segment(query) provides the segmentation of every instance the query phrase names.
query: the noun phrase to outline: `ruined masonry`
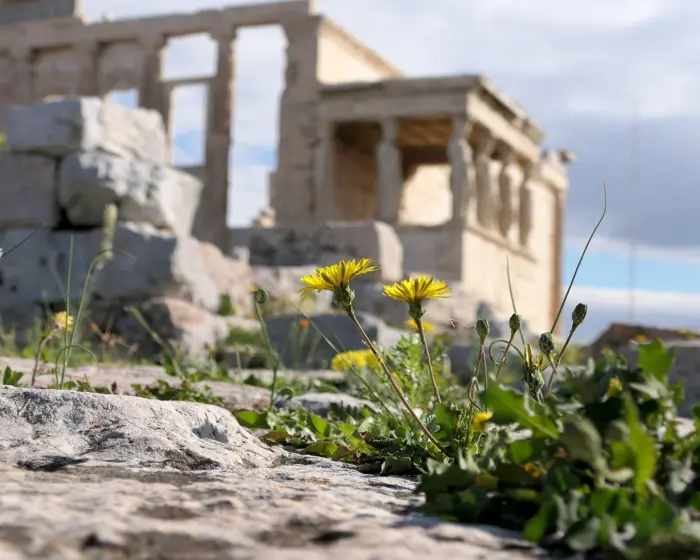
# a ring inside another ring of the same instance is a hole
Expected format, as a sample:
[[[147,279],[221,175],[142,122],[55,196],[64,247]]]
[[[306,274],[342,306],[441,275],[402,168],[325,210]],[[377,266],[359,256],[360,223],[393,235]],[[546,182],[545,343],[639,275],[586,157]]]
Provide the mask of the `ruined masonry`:
[[[216,245],[226,254],[250,253],[250,264],[277,268],[325,263],[333,258],[371,256],[386,271],[382,280],[393,280],[410,273],[430,273],[447,280],[474,303],[487,302],[498,315],[511,312],[506,272],[508,258],[520,310],[536,333],[549,329],[561,299],[563,217],[568,187],[567,165],[575,159],[571,151],[543,149],[544,131],[514,102],[481,75],[411,79],[325,17],[314,13],[312,0],[245,5],[205,11],[124,20],[89,22],[82,17],[78,0],[0,2],[0,130],[7,128],[6,106],[32,103],[52,95],[104,98],[114,91],[137,90],[139,106],[161,114],[167,141],[164,159],[169,162],[172,125],[172,93],[180,86],[198,84],[208,88],[205,164],[183,170],[203,180],[203,191],[191,222],[193,237]],[[281,25],[287,39],[285,83],[280,103],[278,166],[269,176],[270,211],[264,211],[254,227],[229,230],[226,223],[229,192],[235,198],[236,184],[229,186],[229,156],[234,108],[235,48],[238,29],[267,25]],[[218,46],[215,75],[173,80],[162,77],[163,55],[171,38],[207,33]],[[73,207],[71,219],[90,222],[94,207]],[[82,173],[93,164],[83,159],[65,173]],[[457,314],[465,322],[474,318]]]
[[[6,111],[4,125],[8,150],[0,152],[0,247],[8,250],[39,230],[26,244],[2,259],[0,270],[0,311],[7,326],[29,326],[47,309],[63,307],[72,237],[73,251],[70,292],[77,303],[92,260],[101,248],[105,207],[114,203],[119,211],[113,245],[117,251],[96,279],[93,298],[97,323],[108,323],[143,355],[156,357],[160,351],[124,307],[130,304],[165,331],[162,336],[184,344],[189,352],[196,353],[227,335],[227,321],[215,315],[224,294],[242,311],[250,308],[250,271],[247,263],[227,258],[214,245],[198,241],[191,235],[193,219],[202,191],[202,180],[167,165],[166,133],[160,115],[152,110],[130,109],[95,98],[54,99],[27,106],[12,106]]]

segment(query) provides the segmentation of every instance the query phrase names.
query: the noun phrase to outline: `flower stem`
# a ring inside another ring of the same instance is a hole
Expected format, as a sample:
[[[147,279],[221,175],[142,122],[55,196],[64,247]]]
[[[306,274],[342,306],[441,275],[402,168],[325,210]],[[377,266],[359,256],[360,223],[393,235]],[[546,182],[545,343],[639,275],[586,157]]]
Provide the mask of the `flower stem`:
[[[550,353],[547,357],[549,363],[552,368],[552,372],[549,379],[547,386],[547,390],[546,395],[547,397],[549,395],[555,378],[558,374],[557,367]]]
[[[514,338],[515,332],[511,332],[511,335],[508,341],[501,360],[499,363],[495,378],[496,381],[498,381],[500,377],[504,364],[505,363],[511,346]]]
[[[421,420],[408,402],[401,389],[393,378],[385,362],[359,322],[351,305],[344,308],[351,321],[360,334],[363,340],[375,357],[386,375],[389,382],[403,404],[419,426],[421,430],[425,435],[442,453],[447,454],[442,448],[439,443]]]
[[[557,367],[559,365],[564,354],[569,344],[576,329],[576,327],[573,327],[570,331],[570,332],[558,356],[557,355],[556,363]]]
[[[53,333],[53,330],[49,330],[40,340],[37,346],[35,361],[30,384],[30,387],[34,387],[41,357],[41,354],[44,346]]]
[[[422,320],[419,316],[418,318],[414,318],[426,357],[429,373],[438,405],[441,401],[441,399],[438,386],[436,380],[430,353]]]

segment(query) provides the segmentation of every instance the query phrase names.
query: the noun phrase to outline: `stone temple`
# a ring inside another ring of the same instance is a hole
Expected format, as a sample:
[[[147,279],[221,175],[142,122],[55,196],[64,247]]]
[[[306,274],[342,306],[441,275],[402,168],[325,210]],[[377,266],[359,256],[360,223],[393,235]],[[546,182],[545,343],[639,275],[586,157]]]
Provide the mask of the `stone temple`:
[[[472,75],[432,78],[410,78],[316,11],[311,0],[245,5],[214,10],[131,19],[88,22],[82,17],[79,0],[0,0],[0,131],[7,105],[24,105],[53,96],[104,97],[116,90],[137,89],[139,106],[161,114],[167,133],[172,131],[172,93],[181,85],[203,84],[208,92],[205,164],[183,170],[203,181],[203,192],[193,219],[192,233],[197,239],[215,244],[227,255],[248,249],[252,265],[275,266],[322,264],[334,258],[372,256],[382,267],[382,280],[395,280],[410,273],[434,273],[505,315],[511,310],[506,270],[507,260],[521,311],[535,331],[548,330],[561,300],[563,217],[568,185],[567,164],[575,159],[570,151],[543,149],[544,132],[524,111],[483,76]],[[285,86],[280,103],[278,166],[270,175],[270,207],[251,228],[230,229],[225,221],[229,197],[236,197],[236,184],[229,185],[229,154],[234,114],[235,47],[237,29],[267,25],[281,25],[287,38]],[[219,46],[215,75],[176,81],[162,78],[163,54],[169,38],[208,33]]]

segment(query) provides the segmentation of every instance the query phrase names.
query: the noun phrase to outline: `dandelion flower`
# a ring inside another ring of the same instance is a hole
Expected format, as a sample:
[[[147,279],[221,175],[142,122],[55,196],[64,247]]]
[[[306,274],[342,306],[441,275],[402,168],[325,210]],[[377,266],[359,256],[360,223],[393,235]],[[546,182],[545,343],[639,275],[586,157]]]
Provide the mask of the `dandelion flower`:
[[[71,332],[73,328],[73,318],[70,314],[63,312],[58,312],[53,315],[51,320],[52,326],[55,330]]]
[[[432,332],[436,330],[434,325],[426,321],[422,321],[422,325],[425,332]],[[414,318],[409,320],[405,321],[404,325],[408,328],[418,330],[418,325]]]
[[[539,478],[544,473],[544,469],[540,466],[536,464],[531,462],[527,462],[522,465],[522,467],[531,477],[535,478]]]
[[[423,302],[428,299],[443,299],[449,297],[451,290],[443,280],[437,280],[431,276],[422,275],[416,278],[405,279],[390,286],[385,285],[383,295],[409,304],[409,313],[413,319],[422,317],[425,312],[423,306]]]
[[[348,308],[352,302],[354,295],[349,287],[350,281],[361,275],[378,270],[369,257],[358,260],[342,261],[336,264],[316,269],[314,274],[302,276],[301,280],[306,286],[299,291],[303,298],[309,297],[313,292],[320,292],[324,290],[331,291],[337,304],[343,308]]]
[[[335,371],[346,371],[353,368],[359,369],[375,367],[379,364],[371,350],[358,350],[356,351],[348,351],[337,354],[331,361],[331,368]]]
[[[482,431],[485,423],[492,418],[493,414],[492,412],[479,412],[475,414],[472,424],[476,431]]]
[[[619,395],[622,391],[622,384],[618,378],[612,378],[609,382],[607,393],[608,396],[613,397]]]

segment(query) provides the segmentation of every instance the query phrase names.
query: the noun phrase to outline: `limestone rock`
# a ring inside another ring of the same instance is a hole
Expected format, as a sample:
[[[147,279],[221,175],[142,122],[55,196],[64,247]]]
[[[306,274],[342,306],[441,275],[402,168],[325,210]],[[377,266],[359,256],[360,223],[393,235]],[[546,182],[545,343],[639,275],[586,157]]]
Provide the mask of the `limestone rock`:
[[[112,202],[118,204],[120,221],[143,222],[184,235],[190,235],[202,188],[202,182],[193,176],[162,164],[116,156],[93,151],[70,154],[62,159],[59,170],[58,191],[59,204],[64,209],[71,224],[78,226],[102,226],[105,207]]]
[[[1,388],[0,393],[0,417],[5,428],[0,433],[0,553],[7,559],[52,558],[63,559],[132,558],[172,560],[250,560],[417,559],[425,557],[506,560],[541,557],[541,551],[519,539],[516,534],[495,528],[465,526],[403,513],[421,502],[414,493],[415,481],[402,477],[365,476],[350,466],[267,447],[240,428],[233,417],[223,409],[194,403],[166,402],[102,394]]]
[[[231,231],[232,247],[247,247],[250,251],[250,261],[252,266],[325,266],[343,259],[371,258],[380,267],[379,271],[358,277],[357,282],[394,281],[401,279],[403,272],[403,247],[394,229],[386,223],[375,221],[363,222],[329,222],[321,226],[317,225],[290,227],[250,228],[239,228]]]
[[[286,401],[282,401],[276,404],[281,407],[293,409],[302,408],[322,417],[327,417],[333,407],[353,411],[357,411],[365,407],[377,412],[377,406],[370,401],[344,394],[338,393],[305,393],[293,397]]]
[[[253,312],[252,293],[254,283],[252,270],[247,260],[229,257],[223,254],[219,248],[210,243],[196,241],[200,257],[205,271],[211,278],[220,296],[227,295],[233,307],[236,315],[247,316]]]
[[[310,316],[312,323],[305,327],[300,326],[299,320],[303,317],[296,315],[286,315],[269,318],[267,328],[274,348],[278,350],[285,366],[299,369],[326,368],[336,353],[322,337],[326,336],[339,352],[366,349],[361,337],[345,313],[329,313]],[[405,333],[387,325],[377,317],[364,313],[357,313],[358,319],[368,336],[382,347],[388,349],[395,345]]]
[[[56,226],[59,221],[59,209],[56,203],[55,188],[55,173],[56,163],[55,159],[39,155],[17,154],[0,150],[0,229],[24,227]]]
[[[194,360],[203,360],[208,356],[208,352],[227,337],[231,324],[227,317],[220,316],[179,298],[157,297],[138,303],[133,303],[123,308],[108,306],[93,311],[91,318],[101,324],[109,324],[113,333],[121,338],[127,346],[135,349],[135,354],[142,358],[157,360],[163,352],[177,350]],[[137,310],[139,315],[146,323],[168,345],[165,349],[148,332],[129,308]]]
[[[104,302],[124,301],[137,302],[156,297],[176,297],[213,311],[219,307],[219,296],[216,286],[204,267],[195,240],[159,230],[145,224],[121,223],[116,228],[114,247],[129,254],[116,253],[96,279],[95,298]],[[67,280],[70,243],[73,236],[73,257],[70,289],[76,300],[80,296],[91,261],[100,250],[102,231],[96,230],[74,232],[41,230],[22,249],[2,258],[0,297],[6,306],[19,307],[26,304],[54,303],[64,301],[62,285]],[[33,230],[9,230],[0,233],[0,247],[12,247],[24,239]]]
[[[265,306],[265,311],[272,315],[296,313],[299,309],[309,314],[327,313],[331,311],[332,294],[326,291],[319,293],[314,292],[310,297],[304,300],[300,299],[300,290],[303,285],[300,280],[302,276],[313,274],[315,267],[307,266],[261,267],[252,267],[253,282],[256,286],[267,291],[269,298]]]
[[[8,146],[14,151],[39,153],[57,156],[84,151],[98,151],[122,157],[139,159],[161,163],[167,163],[167,138],[161,116],[156,111],[139,108],[129,108],[94,97],[61,97],[42,101],[29,105],[8,107],[5,114],[4,129]]]
[[[80,457],[80,461],[106,465],[114,461],[127,462],[133,466],[150,467],[172,467],[182,470],[197,470],[211,468],[254,467],[269,466],[277,454],[241,427],[230,413],[220,407],[176,401],[157,401],[133,397],[71,391],[25,389],[2,386],[0,390],[0,417],[3,427],[3,444],[0,448],[0,463],[21,465],[30,470],[50,469],[52,465],[61,467]]]

